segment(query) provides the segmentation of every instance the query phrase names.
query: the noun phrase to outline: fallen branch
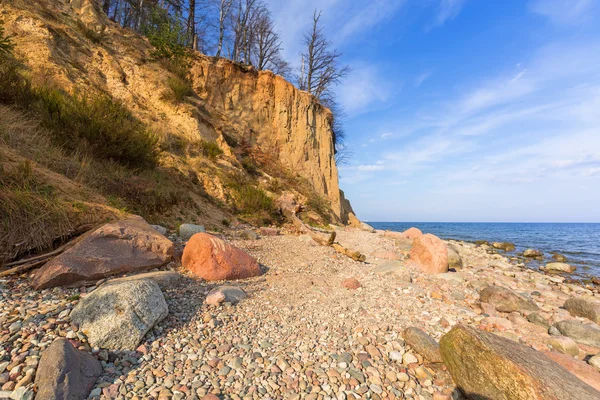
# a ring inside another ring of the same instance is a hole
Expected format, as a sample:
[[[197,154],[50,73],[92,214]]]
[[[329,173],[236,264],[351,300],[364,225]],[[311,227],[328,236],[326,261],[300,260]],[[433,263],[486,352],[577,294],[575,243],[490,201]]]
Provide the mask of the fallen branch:
[[[334,243],[330,246],[332,247],[337,251],[340,253],[345,255],[353,259],[353,260],[362,262],[366,261],[366,256],[358,251],[357,251],[343,247],[340,243]]]
[[[43,259],[41,260],[35,261],[28,264],[24,264],[5,271],[0,272],[0,277],[3,277],[18,273],[21,273],[37,267],[44,264],[49,260],[47,259]]]

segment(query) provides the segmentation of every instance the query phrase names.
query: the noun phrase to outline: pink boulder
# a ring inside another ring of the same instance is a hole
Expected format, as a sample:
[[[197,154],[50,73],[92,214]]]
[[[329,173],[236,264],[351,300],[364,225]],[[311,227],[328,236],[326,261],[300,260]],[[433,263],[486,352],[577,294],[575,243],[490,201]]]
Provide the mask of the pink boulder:
[[[566,369],[584,382],[598,390],[600,390],[600,373],[595,368],[583,361],[578,360],[571,356],[566,354],[549,351],[545,351],[544,354],[549,358]]]
[[[254,258],[242,250],[214,236],[204,233],[197,233],[190,238],[185,247],[182,258],[182,264],[187,270],[200,277],[209,281],[242,279],[260,275],[262,272],[258,263]]]
[[[449,267],[447,246],[441,239],[431,234],[425,234],[415,238],[410,253],[410,259],[424,272],[431,274],[444,273],[448,271]]]
[[[353,278],[347,278],[342,282],[342,286],[347,289],[352,290],[357,289],[361,287],[361,285],[357,279]]]
[[[422,231],[417,228],[413,227],[412,227],[407,230],[403,232],[402,231],[402,236],[409,239],[414,239],[423,235]]]
[[[86,234],[75,245],[47,263],[36,272],[32,284],[35,289],[43,289],[53,287],[70,285],[97,280],[121,273],[141,271],[159,267],[172,260],[174,249],[173,243],[154,229],[142,218],[138,216],[133,216],[123,220],[106,224],[95,230]]]

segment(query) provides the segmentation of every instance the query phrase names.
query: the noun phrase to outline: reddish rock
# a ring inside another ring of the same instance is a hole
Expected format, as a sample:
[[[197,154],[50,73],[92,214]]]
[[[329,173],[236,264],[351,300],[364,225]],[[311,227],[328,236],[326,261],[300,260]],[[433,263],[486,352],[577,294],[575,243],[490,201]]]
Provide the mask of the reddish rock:
[[[386,260],[401,260],[402,256],[399,254],[392,251],[386,251],[380,250],[382,251],[376,251],[371,254],[371,257],[374,258]]]
[[[545,355],[552,360],[566,369],[584,382],[598,390],[600,390],[600,373],[594,367],[567,354],[557,353],[559,352],[545,351]]]
[[[279,230],[275,228],[263,227],[261,227],[260,230],[260,234],[263,236],[275,236],[279,235]]]
[[[33,279],[32,285],[37,289],[42,289],[59,286],[71,285],[87,281],[94,281],[118,274],[157,268],[172,260],[174,249],[173,243],[155,230],[142,218],[138,216],[134,216],[117,222],[105,224],[94,231],[88,233],[75,245],[50,261],[37,271]]]
[[[412,227],[407,230],[403,232],[402,233],[403,237],[410,239],[415,239],[423,235],[422,231],[417,228],[413,227]]]
[[[204,396],[203,395],[202,400],[220,400],[220,399],[217,395],[213,394],[208,394]]]
[[[347,278],[342,282],[342,286],[347,289],[349,289],[351,290],[360,288],[361,286],[360,282],[357,279],[353,278]]]
[[[425,272],[431,274],[444,273],[448,271],[449,267],[447,246],[441,239],[431,234],[425,234],[415,238],[410,253],[410,259],[417,264],[420,269]]]
[[[192,273],[209,281],[242,279],[260,275],[262,272],[259,265],[255,259],[245,252],[238,248],[218,238],[206,233],[197,233],[190,238],[185,247],[182,259],[183,266]]]

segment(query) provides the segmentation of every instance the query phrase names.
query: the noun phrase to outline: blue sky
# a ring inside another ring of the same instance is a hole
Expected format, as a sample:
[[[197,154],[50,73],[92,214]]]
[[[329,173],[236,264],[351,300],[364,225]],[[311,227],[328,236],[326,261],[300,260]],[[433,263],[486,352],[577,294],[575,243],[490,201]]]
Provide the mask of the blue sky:
[[[337,89],[338,96],[348,115],[346,126],[349,147],[353,153],[350,163],[340,167],[340,183],[360,219],[375,221],[461,221],[600,222],[600,0],[358,0],[291,0],[284,2],[272,0],[271,6],[278,28],[281,32],[287,58],[297,63],[302,33],[308,26],[313,8],[322,10],[326,31],[353,70],[344,84]]]

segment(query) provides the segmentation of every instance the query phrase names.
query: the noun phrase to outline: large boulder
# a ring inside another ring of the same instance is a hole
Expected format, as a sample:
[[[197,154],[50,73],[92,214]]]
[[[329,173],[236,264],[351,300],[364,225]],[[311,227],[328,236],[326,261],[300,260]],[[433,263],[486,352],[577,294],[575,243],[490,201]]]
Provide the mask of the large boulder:
[[[545,271],[551,272],[562,273],[571,273],[575,271],[576,267],[572,266],[569,264],[561,262],[553,262],[545,265]]]
[[[412,227],[402,232],[402,235],[406,238],[410,239],[414,239],[418,237],[423,235],[422,231],[420,229],[413,227]]]
[[[95,347],[117,350],[135,349],[148,331],[157,323],[166,317],[168,313],[168,306],[158,285],[150,279],[136,279],[136,280],[108,283],[100,287],[81,299],[70,315],[72,320],[87,337],[90,344]]]
[[[418,353],[428,360],[436,363],[443,362],[441,357],[439,344],[431,337],[427,333],[420,329],[415,327],[410,327],[405,329],[402,335],[404,341],[414,349]]]
[[[568,261],[567,257],[563,255],[558,253],[554,253],[552,257],[552,259],[558,262],[565,263]]]
[[[442,357],[456,385],[471,399],[508,400],[562,400],[567,399],[590,400],[600,398],[600,392],[580,380],[563,367],[551,360],[542,353],[524,345],[491,333],[480,331],[471,327],[459,325],[442,337],[440,344]]]
[[[573,316],[586,318],[596,323],[596,324],[600,324],[600,302],[594,301],[579,297],[573,297],[568,299],[565,303],[563,307]]]
[[[87,398],[97,379],[102,374],[102,367],[99,361],[90,354],[76,349],[67,339],[61,338],[56,340],[43,352],[36,372],[35,385],[37,389],[36,400],[75,400]]]
[[[458,270],[463,268],[463,262],[461,257],[458,251],[453,245],[449,244],[447,245],[448,253],[448,260],[449,268],[454,268],[452,269]]]
[[[557,322],[553,326],[563,335],[569,337],[578,343],[595,347],[600,348],[600,329],[590,324],[585,324],[575,320],[565,320]]]
[[[193,236],[186,245],[183,254],[182,263],[185,268],[194,274],[209,281],[242,279],[260,275],[262,272],[258,263],[254,258],[242,250],[214,236],[204,233],[198,233]]]
[[[403,237],[399,237],[395,239],[395,245],[397,249],[404,253],[409,253],[411,249],[414,242],[414,240],[412,239],[407,238]]]
[[[600,373],[592,366],[569,355],[550,351],[544,352],[544,354],[552,360],[563,367],[583,381],[597,390],[600,390]]]
[[[94,281],[118,274],[151,269],[159,267],[171,261],[174,251],[173,243],[155,230],[142,217],[133,216],[120,221],[106,224],[87,234],[75,245],[47,263],[36,272],[32,284],[36,289],[43,289],[52,287],[70,285],[90,281]]]
[[[179,236],[185,241],[189,240],[194,234],[199,233],[204,233],[205,231],[205,227],[200,225],[190,224],[181,224],[179,228]]]
[[[431,274],[444,273],[448,271],[448,252],[446,244],[439,238],[431,234],[426,234],[415,237],[410,253],[410,259],[417,264],[420,269],[425,272]]]
[[[539,250],[533,249],[527,249],[523,252],[523,256],[525,257],[532,258],[543,257],[543,253]]]
[[[480,293],[480,302],[491,304],[497,311],[509,313],[511,312],[534,311],[539,311],[539,307],[531,300],[506,288],[500,286],[492,285],[483,289]]]
[[[149,279],[155,282],[159,287],[163,291],[176,288],[182,285],[188,278],[178,272],[174,271],[156,271],[144,273],[123,277],[111,279],[106,283],[113,283],[136,280],[141,279]]]

